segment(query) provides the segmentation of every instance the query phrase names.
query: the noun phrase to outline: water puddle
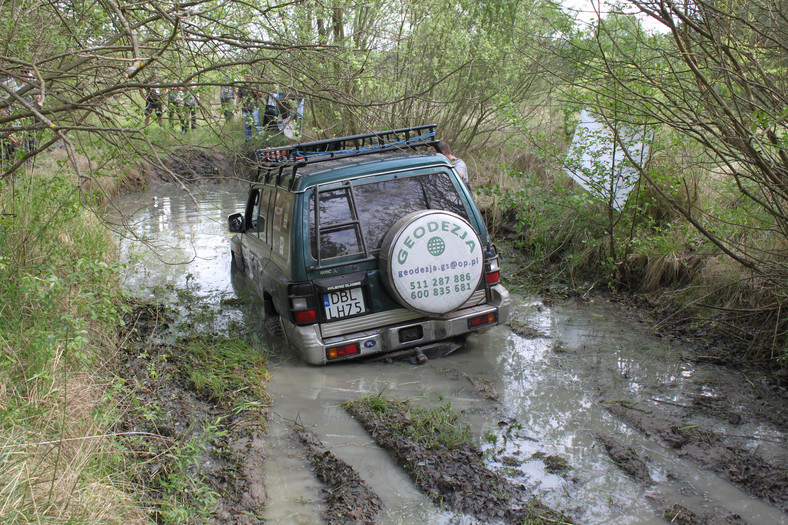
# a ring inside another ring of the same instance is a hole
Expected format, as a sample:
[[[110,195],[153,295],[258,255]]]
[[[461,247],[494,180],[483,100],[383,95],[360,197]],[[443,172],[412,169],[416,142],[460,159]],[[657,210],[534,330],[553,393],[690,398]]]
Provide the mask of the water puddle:
[[[137,235],[122,238],[119,249],[129,268],[123,285],[145,298],[172,301],[184,310],[191,307],[178,298],[178,289],[189,289],[218,313],[221,321],[203,329],[242,328],[270,353],[271,380],[267,388],[274,400],[265,468],[268,497],[265,518],[270,523],[319,523],[322,506],[320,488],[291,429],[294,422],[314,431],[331,451],[352,466],[384,502],[384,523],[473,523],[434,507],[384,451],[339,404],[368,393],[425,403],[449,402],[462,412],[492,464],[511,479],[528,487],[549,506],[569,514],[578,524],[665,524],[655,509],[678,503],[697,512],[737,513],[748,524],[788,525],[788,516],[777,508],[751,496],[720,477],[702,469],[675,450],[649,438],[604,408],[606,401],[642,402],[665,407],[686,406],[688,399],[712,399],[740,388],[741,378],[725,370],[693,367],[677,349],[650,334],[646,328],[623,318],[613,304],[547,305],[532,298],[516,297],[515,314],[520,335],[503,326],[471,338],[465,349],[418,367],[407,364],[349,363],[317,368],[303,364],[276,338],[268,335],[261,321],[259,306],[236,299],[246,297],[244,278],[231,276],[226,216],[242,209],[246,191],[242,184],[225,183],[190,187],[191,195],[175,184],[161,184],[121,198],[117,208]],[[699,413],[697,424],[713,424],[715,433],[742,435],[742,446],[786,464],[785,436],[772,425],[751,422],[747,416],[734,423],[707,420]],[[597,438],[598,433],[612,437],[634,449],[644,459],[653,483],[645,485],[635,482],[614,464]],[[570,468],[550,467],[549,457]]]

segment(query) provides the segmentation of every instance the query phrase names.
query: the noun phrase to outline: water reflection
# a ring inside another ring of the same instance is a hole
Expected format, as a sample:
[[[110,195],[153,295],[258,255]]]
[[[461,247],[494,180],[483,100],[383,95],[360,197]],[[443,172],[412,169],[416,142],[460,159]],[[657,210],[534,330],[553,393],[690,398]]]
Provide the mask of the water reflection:
[[[121,256],[128,266],[126,286],[130,289],[148,290],[155,286],[195,286],[204,293],[227,292],[230,288],[229,261],[229,237],[227,233],[226,216],[242,208],[246,190],[242,184],[226,184],[189,187],[191,194],[173,184],[158,184],[150,187],[147,191],[123,196],[117,203],[117,212],[109,218],[115,225],[128,227],[120,244]]]
[[[529,299],[516,306],[514,315],[538,330],[542,337],[527,339],[508,333],[501,352],[485,349],[495,355],[503,391],[503,402],[507,415],[523,426],[522,430],[507,434],[509,427],[489,426],[484,430],[498,437],[495,443],[486,445],[487,451],[498,457],[515,457],[522,462],[520,478],[535,488],[544,500],[556,508],[573,509],[573,518],[582,523],[665,523],[654,512],[649,497],[667,498],[700,511],[717,507],[740,515],[749,523],[788,523],[782,512],[748,496],[715,475],[701,470],[612,416],[600,407],[598,400],[624,400],[635,402],[652,399],[654,391],[665,392],[664,401],[675,404],[695,392],[713,392],[711,376],[698,386],[699,372],[687,364],[670,345],[652,336],[640,325],[629,325],[606,306],[569,304],[551,308]],[[634,483],[613,464],[593,437],[594,433],[606,434],[634,447],[639,456],[648,459],[648,468],[656,485],[647,489]],[[560,455],[572,468],[570,474],[557,480],[529,459],[534,455]],[[724,381],[720,374],[713,380]],[[738,428],[745,435],[751,431]]]

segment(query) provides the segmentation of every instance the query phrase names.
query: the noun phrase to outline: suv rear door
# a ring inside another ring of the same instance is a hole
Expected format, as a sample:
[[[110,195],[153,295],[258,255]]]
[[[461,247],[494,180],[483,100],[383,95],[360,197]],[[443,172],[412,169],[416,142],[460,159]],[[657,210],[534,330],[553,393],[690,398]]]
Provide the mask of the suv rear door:
[[[462,194],[465,188],[459,185],[458,179],[444,170],[432,168],[416,170],[411,174],[385,174],[315,187],[304,194],[309,207],[308,246],[304,246],[306,267],[314,270],[309,277],[316,281],[352,273],[354,281],[363,279],[368,298],[366,304],[374,313],[402,307],[386,290],[381,279],[378,258],[384,236],[400,219],[416,211],[432,209],[452,212],[467,220],[486,241],[486,230],[474,211],[465,206],[468,198]],[[319,195],[319,207],[315,207],[315,195]],[[321,228],[314,227],[318,222]]]

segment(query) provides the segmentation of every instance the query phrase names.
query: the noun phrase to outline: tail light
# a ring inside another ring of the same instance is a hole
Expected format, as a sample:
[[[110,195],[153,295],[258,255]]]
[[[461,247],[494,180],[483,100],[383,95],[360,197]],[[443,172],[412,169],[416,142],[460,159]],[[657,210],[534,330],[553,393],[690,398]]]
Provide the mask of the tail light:
[[[348,356],[355,355],[360,353],[360,351],[358,343],[353,343],[334,347],[330,347],[326,349],[326,357],[330,360]]]
[[[497,312],[491,312],[486,314],[485,314],[468,319],[468,328],[473,329],[478,328],[483,326],[497,323]]]
[[[492,243],[489,243],[486,248],[485,255],[485,281],[487,286],[498,284],[500,281],[500,270],[498,260],[497,251],[495,247]]]
[[[313,288],[311,283],[295,283],[288,286],[289,307],[292,319],[296,324],[303,325],[312,324],[317,322],[317,311],[315,301]]]

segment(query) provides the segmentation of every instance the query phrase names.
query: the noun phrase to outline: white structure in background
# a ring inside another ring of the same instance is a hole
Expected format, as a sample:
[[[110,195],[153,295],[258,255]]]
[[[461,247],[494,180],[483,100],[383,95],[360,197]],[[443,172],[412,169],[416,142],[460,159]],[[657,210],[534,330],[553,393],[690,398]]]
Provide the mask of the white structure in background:
[[[634,166],[627,157],[620,143],[624,144],[628,153],[639,167],[643,166],[647,158],[649,150],[650,134],[647,138],[645,129],[635,129],[621,123],[617,123],[619,142],[615,140],[614,130],[604,120],[595,118],[588,110],[583,109],[573,139],[565,158],[564,171],[596,198],[608,203],[617,210],[622,209],[630,192],[637,183],[639,176],[638,166]]]
[[[290,111],[288,115],[280,114],[278,117],[278,126],[285,136],[292,139],[298,139],[300,138],[304,115],[305,98],[298,98],[295,109]]]

